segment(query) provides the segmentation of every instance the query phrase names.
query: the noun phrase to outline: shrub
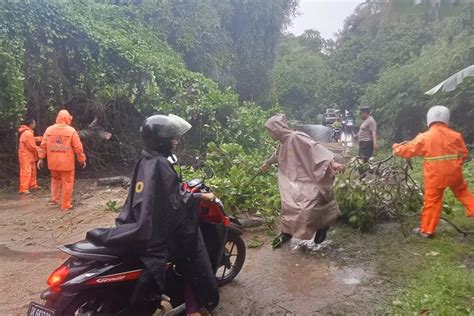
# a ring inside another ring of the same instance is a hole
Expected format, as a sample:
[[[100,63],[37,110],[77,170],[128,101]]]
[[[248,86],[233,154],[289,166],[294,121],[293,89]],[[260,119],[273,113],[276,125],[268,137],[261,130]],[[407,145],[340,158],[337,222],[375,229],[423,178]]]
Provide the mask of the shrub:
[[[380,220],[395,219],[401,220],[407,214],[417,212],[420,208],[422,204],[422,191],[418,183],[411,178],[408,166],[402,164],[401,161],[391,158],[384,162],[365,164],[361,164],[357,159],[353,159],[349,164],[345,172],[337,177],[335,185],[336,198],[342,213],[342,219],[354,227],[364,231],[371,230],[376,223]]]
[[[234,143],[226,143],[219,145],[210,142],[207,149],[207,154],[205,166],[211,168],[215,172],[214,177],[207,182],[215,193],[234,214],[243,212],[261,215],[268,220],[272,220],[279,212],[280,206],[280,201],[277,183],[277,179],[275,173],[259,174],[259,166],[269,157],[270,146],[247,153],[241,145]],[[200,177],[200,171],[188,167],[185,171],[185,178]]]

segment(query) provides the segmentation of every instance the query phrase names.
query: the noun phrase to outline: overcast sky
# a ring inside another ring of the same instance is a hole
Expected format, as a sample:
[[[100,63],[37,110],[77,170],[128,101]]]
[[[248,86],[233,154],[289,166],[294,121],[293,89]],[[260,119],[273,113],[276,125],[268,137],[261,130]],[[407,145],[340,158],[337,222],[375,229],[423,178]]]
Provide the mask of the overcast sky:
[[[300,15],[293,20],[292,26],[289,27],[288,32],[294,33],[296,35],[300,35],[307,29],[315,29],[319,31],[324,38],[334,38],[334,34],[343,27],[343,23],[346,17],[350,15],[358,4],[366,1],[363,0],[300,0],[299,11]]]

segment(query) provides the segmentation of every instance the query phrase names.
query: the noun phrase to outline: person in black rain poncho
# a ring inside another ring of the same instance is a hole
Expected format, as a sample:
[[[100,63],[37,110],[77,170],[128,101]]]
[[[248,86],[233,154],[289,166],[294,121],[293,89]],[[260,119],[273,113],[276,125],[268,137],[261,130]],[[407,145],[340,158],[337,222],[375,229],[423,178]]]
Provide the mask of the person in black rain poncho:
[[[183,264],[183,273],[195,298],[190,299],[196,303],[186,305],[200,305],[197,309],[204,307],[210,311],[217,306],[219,298],[217,284],[198,224],[198,214],[196,208],[200,200],[213,201],[216,197],[211,193],[191,193],[183,190],[180,178],[167,158],[171,156],[178,142],[178,138],[190,130],[191,125],[179,116],[154,115],[146,119],[141,128],[141,134],[145,149],[135,167],[128,196],[124,208],[116,220],[116,227],[108,229],[98,229],[88,232],[87,239],[95,244],[110,246],[130,247],[131,251],[135,251],[146,268],[139,280],[131,301],[132,314],[137,316],[145,294],[152,287],[159,295],[164,293],[166,263],[171,258],[178,260]],[[195,314],[198,310],[190,310],[191,306],[187,306],[187,314]]]

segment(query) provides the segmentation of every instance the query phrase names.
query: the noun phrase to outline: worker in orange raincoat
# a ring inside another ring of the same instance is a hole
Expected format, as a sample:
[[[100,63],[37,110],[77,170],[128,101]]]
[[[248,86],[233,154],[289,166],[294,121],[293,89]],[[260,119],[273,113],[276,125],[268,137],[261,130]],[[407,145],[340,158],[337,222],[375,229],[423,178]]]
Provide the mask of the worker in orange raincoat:
[[[434,234],[440,218],[442,210],[443,197],[445,189],[449,187],[453,192],[456,197],[464,206],[468,217],[474,217],[474,196],[470,191],[462,173],[462,167],[465,160],[469,158],[469,154],[461,134],[452,130],[448,126],[450,119],[450,113],[449,109],[443,106],[434,106],[427,112],[427,122],[429,127],[428,131],[420,134],[412,141],[400,144],[394,144],[393,147],[394,154],[405,158],[409,158],[419,156],[424,157],[423,167],[424,181],[424,205],[421,217],[421,226],[414,231],[425,237],[429,237]]]
[[[71,202],[74,183],[75,167],[75,154],[81,166],[86,168],[86,157],[83,151],[83,146],[77,132],[71,125],[73,117],[65,110],[61,110],[58,115],[55,124],[47,128],[44,134],[40,147],[38,151],[39,155],[38,168],[42,168],[44,164],[44,159],[48,157],[48,168],[51,172],[51,202],[58,205],[61,191],[61,210],[66,211],[72,208]]]
[[[34,137],[34,129],[36,126],[35,120],[31,118],[26,118],[18,129],[19,141],[18,151],[20,172],[19,183],[19,194],[30,194],[30,190],[38,189],[40,188],[37,183],[36,170],[36,163],[38,159],[36,141],[38,138]]]

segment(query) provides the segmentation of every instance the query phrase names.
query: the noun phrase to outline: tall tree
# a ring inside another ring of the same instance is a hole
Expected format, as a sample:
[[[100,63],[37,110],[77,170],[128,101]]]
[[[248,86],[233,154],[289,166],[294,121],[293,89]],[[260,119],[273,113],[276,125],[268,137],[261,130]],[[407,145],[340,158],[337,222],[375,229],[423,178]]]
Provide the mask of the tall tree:
[[[239,93],[242,100],[252,100],[263,101],[267,96],[271,87],[271,79],[270,75],[275,61],[277,48],[282,30],[290,20],[288,19],[295,13],[297,1],[293,0],[276,0],[272,1],[262,0],[244,1],[246,0],[230,0],[232,7],[229,17],[225,23],[226,30],[231,34],[236,59],[233,69],[233,73],[236,79],[236,88]]]
[[[265,100],[270,90],[271,84],[270,74],[274,64],[278,44],[282,30],[288,24],[295,13],[297,5],[297,0],[276,0],[272,1],[260,0],[187,0],[174,1],[162,0],[142,0],[138,7],[142,9],[145,21],[155,26],[155,30],[176,50],[181,53],[187,65],[191,70],[203,73],[223,85],[235,87],[239,93],[241,100]]]

